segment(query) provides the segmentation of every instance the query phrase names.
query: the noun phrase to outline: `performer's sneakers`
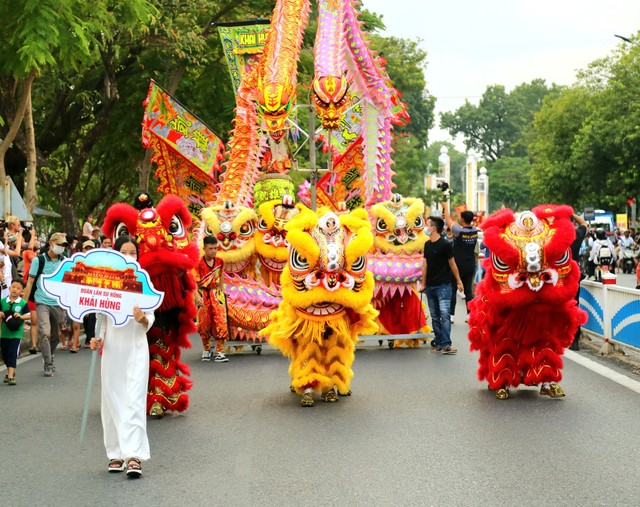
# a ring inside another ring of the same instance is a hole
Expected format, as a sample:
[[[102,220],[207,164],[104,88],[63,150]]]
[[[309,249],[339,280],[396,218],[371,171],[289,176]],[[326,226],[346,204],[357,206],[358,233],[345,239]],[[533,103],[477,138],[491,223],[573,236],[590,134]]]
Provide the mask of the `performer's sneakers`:
[[[218,353],[213,361],[219,363],[225,362],[227,362],[230,360],[222,353]]]
[[[548,387],[543,384],[540,390],[540,395],[544,395],[549,396],[553,398],[558,398],[566,396],[563,390],[558,384],[554,383],[549,383]]]
[[[335,389],[335,388],[330,389],[330,390],[323,394],[323,398],[325,402],[338,402],[339,400],[338,394]]]
[[[54,371],[52,366],[45,366],[44,369],[44,376],[47,377],[51,377],[54,375]]]
[[[209,350],[204,350],[202,354],[201,360],[206,362],[210,361],[212,354],[213,353]]]
[[[302,394],[300,402],[302,407],[312,407],[314,406],[314,402],[313,393],[310,389],[308,389]]]

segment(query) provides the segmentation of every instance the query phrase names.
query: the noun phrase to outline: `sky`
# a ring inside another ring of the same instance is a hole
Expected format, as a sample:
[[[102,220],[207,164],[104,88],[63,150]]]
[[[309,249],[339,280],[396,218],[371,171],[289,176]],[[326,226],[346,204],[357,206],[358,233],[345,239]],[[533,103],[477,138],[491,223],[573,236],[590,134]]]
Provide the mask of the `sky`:
[[[452,140],[448,133],[438,128],[440,112],[453,111],[464,104],[465,98],[476,105],[489,84],[502,84],[510,91],[519,84],[541,77],[549,84],[569,85],[575,82],[576,71],[587,67],[590,62],[605,57],[620,44],[625,44],[613,34],[630,37],[640,31],[640,0],[371,0],[361,0],[364,8],[383,16],[386,29],[382,35],[420,40],[420,47],[427,52],[428,63],[425,75],[429,92],[436,97],[435,127],[429,134],[429,142]],[[457,149],[463,149],[459,138],[455,143]]]

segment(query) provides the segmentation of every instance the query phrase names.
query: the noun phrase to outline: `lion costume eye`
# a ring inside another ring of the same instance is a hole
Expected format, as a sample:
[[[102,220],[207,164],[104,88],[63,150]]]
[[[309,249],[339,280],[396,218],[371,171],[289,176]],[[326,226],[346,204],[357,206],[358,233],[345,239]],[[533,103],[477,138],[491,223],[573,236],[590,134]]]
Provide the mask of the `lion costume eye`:
[[[266,231],[269,229],[267,224],[263,217],[259,222],[258,225],[258,229],[262,231]]]
[[[380,218],[376,221],[376,231],[379,233],[383,233],[387,232],[388,228],[388,227],[384,219]]]
[[[121,222],[116,226],[114,234],[114,238],[116,239],[120,237],[121,236],[129,235],[129,231],[127,227],[124,223]]]
[[[289,263],[292,270],[296,271],[301,272],[309,270],[309,265],[306,259],[300,255],[296,249],[292,247],[289,258]]]
[[[506,272],[510,270],[509,266],[499,259],[495,254],[491,254],[491,257],[493,266],[497,271]]]
[[[354,261],[351,267],[351,271],[355,273],[356,274],[358,274],[366,270],[367,262],[367,260],[365,256],[361,256]]]
[[[204,232],[203,230],[205,236],[213,237],[215,236],[208,226],[209,225],[205,225],[204,230]]]
[[[252,235],[254,231],[254,227],[253,223],[249,222],[245,222],[240,228],[240,235],[243,236],[247,237]]]
[[[424,226],[424,221],[422,217],[420,216],[418,216],[415,221],[414,227],[417,228],[423,228]]]
[[[568,249],[563,256],[557,261],[554,263],[557,265],[562,265],[567,263],[570,257],[570,253]]]
[[[181,237],[185,235],[185,229],[182,222],[178,216],[174,215],[171,219],[171,221],[168,228],[168,232],[177,238]]]

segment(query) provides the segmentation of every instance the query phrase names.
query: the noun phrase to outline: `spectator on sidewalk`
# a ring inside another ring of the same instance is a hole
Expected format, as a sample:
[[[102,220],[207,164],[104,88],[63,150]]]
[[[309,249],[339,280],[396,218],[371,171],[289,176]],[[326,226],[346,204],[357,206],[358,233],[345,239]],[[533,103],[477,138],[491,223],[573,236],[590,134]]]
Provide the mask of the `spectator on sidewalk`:
[[[48,250],[43,254],[38,255],[33,261],[29,273],[29,278],[24,294],[29,294],[35,283],[35,299],[39,342],[44,364],[44,376],[49,377],[53,376],[55,371],[54,356],[60,337],[60,329],[64,315],[63,310],[58,305],[57,300],[44,292],[42,285],[42,275],[51,274],[57,270],[63,259],[62,255],[68,244],[65,233],[57,232],[50,236]]]
[[[91,340],[95,337],[96,325],[96,313],[89,313],[84,315],[83,320],[83,325],[85,333],[85,339],[84,348],[90,348],[90,344]],[[82,243],[82,252],[86,253],[90,251],[95,248],[95,244],[92,240],[88,239]]]
[[[425,243],[421,285],[425,289],[435,337],[435,347],[432,351],[447,354],[455,354],[457,349],[452,347],[451,336],[450,306],[452,287],[450,282],[452,274],[456,281],[457,290],[463,291],[463,285],[454,258],[452,246],[445,238],[441,236],[444,228],[444,220],[439,217],[431,216],[427,219],[425,229],[431,240]]]
[[[15,374],[20,345],[23,334],[24,320],[30,319],[30,313],[25,300],[21,298],[25,287],[25,283],[22,279],[18,278],[12,281],[9,290],[9,295],[0,300],[0,318],[2,322],[0,333],[0,349],[2,353],[2,357],[7,368],[7,374],[3,381],[10,386],[16,385]]]
[[[92,232],[94,228],[93,225],[93,215],[89,214],[86,219],[83,225],[82,231],[82,235],[88,238],[92,238]]]
[[[442,204],[445,220],[447,225],[451,231],[453,238],[453,252],[456,265],[458,269],[460,278],[463,284],[466,313],[469,314],[468,304],[474,296],[473,289],[473,284],[477,268],[477,264],[476,249],[479,229],[472,225],[474,218],[473,212],[468,210],[462,211],[460,215],[460,224],[456,223],[451,216],[448,204],[445,200]],[[454,321],[456,302],[456,280],[452,278],[451,281],[452,285],[451,306],[450,310],[451,322]]]

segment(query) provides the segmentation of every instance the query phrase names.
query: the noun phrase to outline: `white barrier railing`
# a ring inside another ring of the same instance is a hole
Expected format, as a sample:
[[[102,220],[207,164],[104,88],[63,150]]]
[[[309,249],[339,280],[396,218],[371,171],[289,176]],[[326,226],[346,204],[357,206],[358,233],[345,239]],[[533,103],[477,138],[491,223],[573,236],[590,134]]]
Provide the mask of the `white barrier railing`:
[[[622,287],[617,285],[607,285],[597,282],[584,280],[581,284],[580,299],[580,305],[588,314],[588,322],[582,326],[583,330],[601,337],[605,340],[635,348],[640,350],[640,290]]]

